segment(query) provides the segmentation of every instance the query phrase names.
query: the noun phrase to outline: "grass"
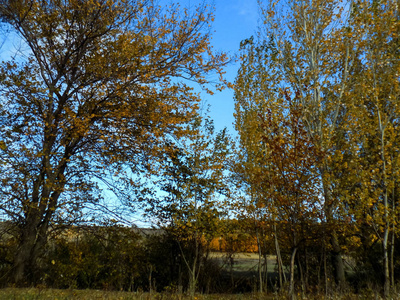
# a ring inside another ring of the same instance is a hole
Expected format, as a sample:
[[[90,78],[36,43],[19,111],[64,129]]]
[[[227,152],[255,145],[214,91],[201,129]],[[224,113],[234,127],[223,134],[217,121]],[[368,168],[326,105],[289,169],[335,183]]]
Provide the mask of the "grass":
[[[157,300],[215,300],[219,299],[226,300],[257,300],[261,299],[270,300],[280,300],[287,299],[286,295],[262,294],[255,293],[243,294],[212,294],[208,295],[198,294],[193,299],[186,295],[163,293],[146,293],[124,292],[109,291],[89,290],[69,290],[30,288],[21,289],[13,288],[7,288],[5,289],[0,289],[0,300],[75,300]],[[298,293],[297,299],[317,300],[321,299],[340,300],[356,300],[360,299],[371,300],[382,299],[374,293],[366,291],[358,295],[352,294],[348,294],[340,296],[336,295],[332,295],[328,297],[324,295],[308,295],[303,297]]]
[[[89,290],[67,290],[51,289],[29,288],[7,288],[0,290],[0,299],[3,300],[50,300],[101,300],[99,299],[111,300],[187,300],[191,299],[190,296],[177,294],[163,293],[146,293],[124,292],[109,291]],[[212,300],[223,299],[230,300],[271,299],[279,299],[271,295],[262,295],[262,296],[255,294],[219,294],[203,295],[199,294],[194,297],[194,300]]]

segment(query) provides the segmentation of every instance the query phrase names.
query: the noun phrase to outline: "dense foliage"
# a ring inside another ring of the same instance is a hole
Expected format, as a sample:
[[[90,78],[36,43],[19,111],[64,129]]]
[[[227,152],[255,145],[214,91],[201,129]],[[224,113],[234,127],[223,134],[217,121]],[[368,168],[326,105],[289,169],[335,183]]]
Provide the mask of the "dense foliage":
[[[279,244],[288,242],[291,253],[289,295],[294,298],[293,276],[295,263],[303,291],[309,280],[301,270],[307,267],[310,241],[320,240],[323,246],[320,258],[324,265],[325,289],[333,282],[343,291],[347,285],[345,258],[354,253],[359,268],[355,273],[366,272],[381,283],[386,297],[395,290],[395,241],[397,236],[399,159],[399,86],[399,67],[398,50],[400,14],[397,1],[288,1],[265,1],[262,6],[263,24],[258,36],[244,41],[241,46],[242,61],[235,85],[236,127],[239,133],[239,162],[235,169],[248,196],[249,212],[254,212],[254,198],[256,207],[263,208],[268,220],[288,223],[290,232],[274,232],[276,239],[276,252],[279,258]],[[324,231],[311,231],[311,224],[320,224]],[[346,251],[348,239],[352,240],[351,247],[355,252]],[[298,252],[301,247],[305,253]]]
[[[113,1],[99,0],[89,1],[71,0],[72,1],[0,1],[0,20],[18,35],[25,50],[14,55],[0,64],[0,210],[5,219],[14,221],[20,227],[19,243],[13,264],[13,281],[19,285],[33,281],[35,265],[47,241],[48,232],[53,223],[74,222],[90,209],[102,207],[102,187],[112,191],[121,203],[132,206],[136,201],[133,191],[141,186],[137,179],[140,173],[152,171],[152,163],[166,148],[166,140],[178,138],[187,133],[186,122],[197,114],[198,96],[189,85],[188,81],[195,82],[206,88],[208,74],[221,74],[221,68],[226,62],[226,56],[211,51],[208,25],[212,17],[205,4],[191,11],[181,10],[176,4],[163,9],[151,0]]]

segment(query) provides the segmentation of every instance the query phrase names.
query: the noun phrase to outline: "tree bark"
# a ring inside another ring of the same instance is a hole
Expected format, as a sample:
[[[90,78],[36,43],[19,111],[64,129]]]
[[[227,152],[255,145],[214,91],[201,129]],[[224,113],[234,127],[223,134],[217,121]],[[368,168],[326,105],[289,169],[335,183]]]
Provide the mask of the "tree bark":
[[[283,285],[282,274],[281,262],[280,253],[279,245],[277,240],[276,231],[275,232],[274,236],[275,238],[275,249],[277,261],[278,268],[279,286],[281,289]]]
[[[25,223],[21,225],[20,234],[21,238],[19,244],[15,257],[12,277],[14,283],[18,286],[25,286],[34,282],[34,273],[38,268],[37,261],[44,249],[48,236],[48,228],[54,212],[56,208],[59,197],[64,188],[65,182],[63,175],[66,166],[65,162],[58,172],[56,179],[58,182],[53,191],[46,187],[47,182],[43,180],[39,177],[35,184],[34,190],[32,194],[32,199],[25,208],[26,217]],[[42,187],[41,195],[39,197],[39,191]]]
[[[338,286],[339,290],[343,290],[345,283],[345,274],[343,261],[342,256],[342,251],[338,240],[337,233],[335,229],[334,228],[331,232],[331,237],[332,255],[333,265],[335,272],[335,279],[336,283]]]
[[[394,259],[395,241],[395,234],[394,229],[395,231],[395,226],[393,222],[392,227],[393,225],[392,232],[391,250],[390,269],[391,267],[391,285],[394,290],[395,287],[395,282],[394,265]]]
[[[263,278],[264,284],[264,292],[267,293],[268,291],[268,258],[266,253],[264,253],[264,274]]]
[[[388,239],[389,231],[387,226],[384,231],[382,246],[383,246],[383,254],[384,274],[384,293],[385,299],[388,299],[390,294],[390,284],[389,265],[388,246]]]
[[[298,252],[296,259],[295,260],[297,263],[298,272],[301,284],[302,295],[304,295],[305,291],[306,291],[305,284],[305,277],[302,264],[301,263],[301,259]]]
[[[32,277],[30,273],[32,272],[32,266],[37,258],[32,257],[32,251],[35,243],[36,235],[36,231],[29,228],[23,229],[20,244],[16,252],[15,257],[13,268],[13,275],[12,275],[14,283],[19,287],[26,286],[28,285]]]
[[[283,282],[286,282],[286,277],[284,272],[283,271],[283,265],[281,255],[280,253],[279,242],[277,237],[277,233],[276,226],[274,223],[274,229],[275,245],[277,260],[278,267],[279,279],[280,288],[284,287],[283,286]]]
[[[328,282],[328,277],[327,264],[326,249],[324,244],[323,255],[324,271],[325,287],[325,298],[327,298],[328,294],[329,287]]]
[[[305,275],[304,277],[305,291],[307,291],[309,287],[309,277],[310,279],[309,270],[309,264],[308,262],[309,258],[308,254],[307,247],[303,247],[305,248]]]
[[[390,282],[389,265],[388,246],[389,226],[390,228],[389,219],[389,209],[388,196],[387,179],[386,181],[387,173],[386,167],[385,146],[385,132],[386,126],[383,121],[381,116],[381,112],[377,105],[377,114],[379,123],[380,143],[381,149],[380,149],[382,164],[382,176],[381,183],[383,190],[382,192],[384,209],[384,227],[382,243],[383,257],[384,281],[384,295],[385,299],[389,298],[390,292]]]
[[[262,266],[262,258],[261,243],[258,228],[256,228],[256,236],[258,251],[258,270],[259,292],[262,293],[263,291],[263,285]]]
[[[390,258],[391,277],[390,279],[392,288],[395,289],[395,283],[394,264],[394,260],[395,240],[395,189],[393,186],[392,201],[392,213],[393,217],[392,224],[392,230],[391,249],[391,260]],[[394,293],[396,292],[395,290]]]
[[[296,298],[294,292],[294,271],[295,259],[297,251],[297,247],[294,247],[292,251],[291,257],[290,268],[290,278],[289,293],[289,297],[290,299],[294,299]]]
[[[332,215],[332,210],[333,202],[329,191],[327,186],[327,183],[323,183],[324,185],[325,210],[327,225],[332,227],[329,232],[331,247],[332,245],[332,265],[333,263],[335,281],[338,286],[339,290],[343,290],[346,282],[345,276],[344,265],[342,257],[342,250],[340,246],[338,237],[337,232],[335,226],[336,226],[335,221]],[[322,170],[321,174],[324,174],[326,171]],[[324,175],[321,176],[324,177]]]
[[[34,282],[34,274],[37,269],[37,261],[47,240],[47,232],[48,224],[43,223],[39,223],[40,220],[29,218],[21,230],[21,238],[17,252],[16,250],[13,271],[13,282],[18,286],[26,286]]]

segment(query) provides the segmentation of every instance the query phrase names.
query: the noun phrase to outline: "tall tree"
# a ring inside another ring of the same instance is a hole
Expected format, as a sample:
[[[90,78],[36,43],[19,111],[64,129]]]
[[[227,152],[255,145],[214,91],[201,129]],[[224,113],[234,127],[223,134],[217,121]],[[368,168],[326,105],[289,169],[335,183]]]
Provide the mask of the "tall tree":
[[[207,243],[218,234],[221,216],[226,213],[218,199],[218,194],[225,195],[229,192],[226,179],[227,165],[231,150],[231,140],[225,129],[219,132],[215,132],[213,123],[208,117],[202,118],[198,116],[190,122],[190,129],[192,135],[175,142],[171,149],[162,160],[163,170],[156,184],[161,190],[158,200],[153,199],[148,210],[150,214],[157,218],[158,225],[174,236],[179,245],[181,256],[188,273],[188,291],[193,297],[195,292],[199,275],[207,252]]]
[[[259,158],[256,162],[262,166],[263,148],[260,144],[260,132],[256,115],[264,115],[267,107],[274,115],[282,102],[281,90],[297,94],[301,108],[301,119],[308,136],[321,155],[315,162],[321,182],[325,220],[330,238],[336,279],[340,287],[345,281],[341,247],[338,237],[343,225],[353,222],[360,224],[359,233],[367,227],[370,234],[382,244],[382,270],[384,281],[384,294],[388,298],[390,285],[389,258],[389,233],[396,230],[397,201],[396,186],[398,181],[399,139],[398,129],[399,119],[399,50],[399,14],[398,3],[394,1],[266,1],[263,6],[264,27],[255,46],[247,47],[242,55],[242,65],[237,78],[236,95],[237,109],[236,122],[243,148],[249,153],[256,153]],[[288,109],[285,116],[292,114]]]
[[[239,134],[239,138],[237,150],[237,156],[232,167],[235,179],[234,180],[245,195],[239,199],[236,194],[237,200],[241,202],[238,204],[239,218],[245,219],[245,223],[251,222],[255,231],[256,236],[258,239],[266,223],[275,222],[276,211],[269,197],[265,192],[261,174],[268,171],[269,166],[265,159],[265,149],[262,145],[263,133],[260,116],[267,114],[269,100],[267,95],[271,94],[274,82],[271,78],[272,74],[266,71],[269,67],[267,56],[270,51],[274,52],[269,43],[258,44],[252,37],[241,42],[242,60],[238,75],[235,84],[235,127]],[[275,243],[279,270],[280,286],[282,286],[284,274],[282,268],[282,264],[279,247],[279,243]],[[262,253],[259,250],[259,291],[263,291],[261,268],[261,258]]]
[[[323,189],[323,208],[326,221],[330,228],[331,246],[334,259],[335,278],[340,286],[344,285],[345,278],[341,247],[338,238],[339,223],[341,207],[340,195],[333,163],[341,162],[342,154],[339,144],[341,140],[341,128],[345,122],[344,95],[349,86],[349,71],[353,64],[353,50],[345,31],[345,27],[348,22],[348,5],[338,1],[267,1],[262,4],[264,26],[260,30],[259,37],[252,49],[243,52],[243,62],[237,78],[237,127],[240,133],[257,146],[259,138],[247,130],[251,127],[242,121],[246,115],[261,113],[263,116],[268,108],[274,113],[284,99],[280,94],[282,89],[297,94],[298,101],[301,106],[301,118],[308,136],[320,153],[324,153],[315,162]],[[251,118],[252,124],[257,123],[256,119]],[[256,124],[250,128],[257,128]]]
[[[206,6],[199,6],[195,11],[181,10],[176,5],[163,9],[150,0],[115,1],[97,0],[90,1],[70,0],[66,1],[52,0],[44,1],[28,0],[4,1],[0,3],[0,19],[9,25],[20,36],[25,50],[17,59],[4,62],[0,65],[0,156],[2,160],[0,167],[0,208],[5,216],[18,224],[20,231],[18,251],[15,255],[13,281],[20,285],[33,279],[34,266],[46,240],[49,227],[56,220],[64,220],[75,211],[91,203],[97,204],[100,193],[98,182],[103,182],[121,197],[130,197],[125,189],[136,185],[132,175],[150,167],[151,158],[160,151],[160,145],[166,135],[179,136],[186,132],[183,124],[194,116],[199,98],[181,79],[191,80],[205,86],[207,81],[205,76],[211,72],[221,73],[221,68],[227,61],[223,54],[213,54],[209,45],[210,37],[208,25],[213,17]]]
[[[399,127],[400,109],[399,105],[400,89],[399,74],[400,70],[399,49],[400,10],[396,1],[359,1],[354,4],[351,21],[349,25],[353,34],[353,41],[358,50],[356,59],[357,66],[350,75],[353,79],[354,84],[348,95],[349,111],[354,121],[348,124],[349,140],[354,146],[352,153],[352,163],[357,175],[352,182],[351,205],[354,218],[370,228],[376,238],[380,240],[382,247],[382,266],[384,281],[384,296],[389,298],[390,288],[389,255],[389,231],[396,230],[394,218],[398,206],[394,193],[399,174],[398,164],[399,158]]]
[[[288,92],[284,91],[282,95],[285,99],[280,107],[273,112],[269,111],[262,121],[263,137],[262,141],[266,154],[264,159],[269,166],[269,170],[260,176],[264,184],[267,195],[271,200],[277,211],[277,218],[287,232],[284,233],[290,241],[291,248],[290,271],[289,297],[294,298],[294,271],[296,256],[300,246],[307,240],[316,239],[309,235],[311,227],[322,221],[324,215],[320,212],[322,204],[319,198],[321,192],[319,187],[323,185],[318,177],[317,161],[323,154],[319,153],[318,149],[308,135],[302,120],[302,109],[296,97],[292,99]]]

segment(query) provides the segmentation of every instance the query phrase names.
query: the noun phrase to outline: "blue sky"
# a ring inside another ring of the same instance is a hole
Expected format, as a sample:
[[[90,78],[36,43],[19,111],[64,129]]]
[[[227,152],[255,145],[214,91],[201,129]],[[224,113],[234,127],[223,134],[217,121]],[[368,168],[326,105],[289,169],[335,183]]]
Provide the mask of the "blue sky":
[[[215,20],[213,24],[213,35],[212,44],[215,50],[223,51],[233,55],[238,52],[240,43],[244,39],[248,38],[256,32],[259,17],[257,0],[215,0]],[[215,123],[216,129],[221,130],[226,126],[231,134],[234,130],[233,122],[234,104],[232,89],[216,93],[212,96],[203,93],[203,98],[211,107],[211,116]],[[230,64],[226,69],[226,78],[233,82],[236,76],[237,71],[239,67],[239,62]]]

